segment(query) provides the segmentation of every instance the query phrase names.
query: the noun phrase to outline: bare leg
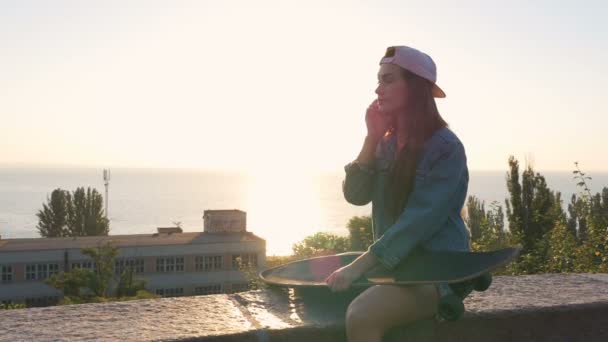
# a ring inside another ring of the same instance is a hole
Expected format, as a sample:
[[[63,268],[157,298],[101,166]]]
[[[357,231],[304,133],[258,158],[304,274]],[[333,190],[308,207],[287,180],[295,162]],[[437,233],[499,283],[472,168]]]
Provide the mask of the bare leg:
[[[395,326],[410,323],[420,319],[431,318],[435,313],[439,298],[434,285],[423,285],[403,287],[386,285],[378,285],[368,289],[355,298],[348,308],[346,315],[346,331],[349,342],[380,342],[386,331]]]

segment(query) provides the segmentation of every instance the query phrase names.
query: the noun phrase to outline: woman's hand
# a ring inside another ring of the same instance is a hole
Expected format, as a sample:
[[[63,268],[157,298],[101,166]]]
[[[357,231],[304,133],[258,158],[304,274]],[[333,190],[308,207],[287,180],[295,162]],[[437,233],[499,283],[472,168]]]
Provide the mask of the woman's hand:
[[[354,281],[361,277],[366,272],[378,263],[377,259],[368,251],[364,253],[351,263],[335,271],[329,276],[325,280],[332,291],[340,291],[348,289]]]
[[[354,267],[352,263],[335,271],[329,276],[325,280],[325,281],[333,292],[342,291],[348,289],[353,282],[359,278],[363,274]]]
[[[368,136],[379,139],[383,136],[389,127],[391,119],[390,116],[383,112],[380,108],[376,99],[368,106],[365,119],[368,133]]]

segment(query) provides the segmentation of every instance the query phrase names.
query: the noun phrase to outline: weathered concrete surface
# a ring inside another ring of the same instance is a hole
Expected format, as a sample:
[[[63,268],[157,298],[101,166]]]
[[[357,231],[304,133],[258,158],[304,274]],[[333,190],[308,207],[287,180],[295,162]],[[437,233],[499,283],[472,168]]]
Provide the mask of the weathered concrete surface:
[[[328,292],[302,293],[271,289],[236,294],[157,299],[115,303],[92,304],[0,311],[0,341],[114,340],[131,341],[180,340],[193,341],[344,341],[343,317],[348,301],[354,294],[335,296]],[[472,294],[465,302],[467,310],[462,320],[452,322],[423,321],[408,327],[401,327],[391,332],[386,340],[446,341],[608,341],[608,275],[574,274],[495,277],[492,287],[486,292]]]

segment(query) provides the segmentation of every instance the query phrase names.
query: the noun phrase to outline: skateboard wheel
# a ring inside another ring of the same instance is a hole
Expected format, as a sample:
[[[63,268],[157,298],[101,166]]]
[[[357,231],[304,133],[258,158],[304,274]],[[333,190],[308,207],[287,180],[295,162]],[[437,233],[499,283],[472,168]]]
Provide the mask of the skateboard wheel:
[[[447,321],[455,321],[461,317],[465,310],[464,305],[461,298],[454,294],[450,294],[441,298],[438,305],[438,315],[443,319]]]
[[[464,300],[474,289],[473,281],[464,281],[466,282],[448,284],[452,289],[453,293],[460,297],[460,298]]]
[[[492,278],[491,274],[487,273],[487,274],[482,275],[475,279],[473,283],[474,289],[474,290],[479,292],[487,290],[490,286],[492,282]]]

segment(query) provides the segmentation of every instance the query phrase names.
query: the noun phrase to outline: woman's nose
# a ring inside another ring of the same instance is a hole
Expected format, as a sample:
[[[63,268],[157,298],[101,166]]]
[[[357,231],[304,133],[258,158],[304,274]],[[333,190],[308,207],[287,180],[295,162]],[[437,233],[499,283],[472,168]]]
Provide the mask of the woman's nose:
[[[380,95],[381,89],[381,85],[378,85],[376,89],[375,88],[375,93],[378,95]]]

